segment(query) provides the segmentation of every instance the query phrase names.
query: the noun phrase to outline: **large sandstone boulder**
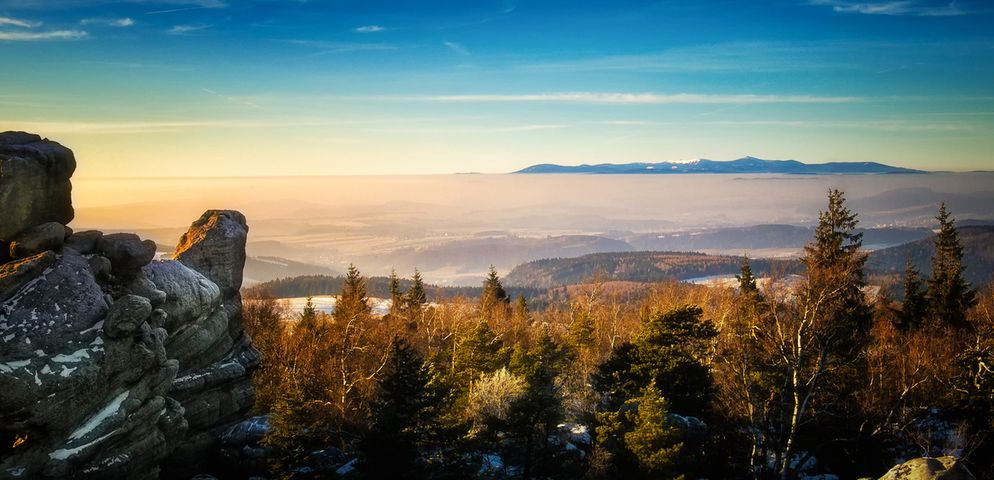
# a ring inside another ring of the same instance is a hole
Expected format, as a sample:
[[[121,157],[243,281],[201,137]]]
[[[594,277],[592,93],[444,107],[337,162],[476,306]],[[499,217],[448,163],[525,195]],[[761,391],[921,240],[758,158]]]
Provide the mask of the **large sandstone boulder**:
[[[912,459],[889,470],[880,480],[975,480],[974,476],[958,458],[950,456],[934,458],[927,457]]]
[[[71,202],[71,187],[70,178],[77,166],[72,151],[57,143],[43,139],[37,135],[20,132],[2,132],[0,136],[0,204],[3,208],[3,214],[0,220],[0,242],[8,243],[24,230],[39,224],[49,222],[68,223],[73,219],[74,213]]]
[[[7,132],[0,137],[0,295],[0,478],[190,478],[189,471],[203,468],[226,430],[243,419],[255,399],[250,374],[259,364],[259,355],[242,329],[240,289],[247,228],[243,215],[233,211],[208,211],[183,238],[177,261],[152,262],[156,245],[133,234],[72,233],[65,225],[72,217],[68,181],[75,164],[71,151],[33,135]]]
[[[217,284],[225,297],[236,295],[241,287],[246,254],[245,250],[248,228],[244,215],[236,211],[228,210],[209,210],[200,217],[181,238],[173,257],[189,267],[199,272]]]

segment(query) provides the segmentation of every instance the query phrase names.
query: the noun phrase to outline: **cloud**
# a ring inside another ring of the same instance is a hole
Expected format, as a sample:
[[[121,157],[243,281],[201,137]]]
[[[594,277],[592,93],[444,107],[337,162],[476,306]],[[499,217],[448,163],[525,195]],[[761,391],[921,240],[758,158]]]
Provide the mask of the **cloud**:
[[[386,28],[378,25],[364,25],[366,26],[361,26],[354,29],[353,31],[357,33],[373,33],[382,32],[386,30]]]
[[[211,28],[214,25],[204,24],[185,24],[183,25],[175,25],[167,31],[168,34],[181,36],[188,35],[192,35],[198,32]]]
[[[43,41],[66,40],[79,40],[87,37],[88,33],[84,31],[74,30],[56,30],[43,32],[31,31],[0,31],[0,41]]]
[[[122,122],[57,121],[18,121],[0,120],[0,125],[16,125],[16,129],[41,132],[48,134],[56,133],[69,134],[131,134],[173,132],[204,129],[237,129],[288,128],[334,126],[340,123],[326,121],[314,120],[273,119],[256,121],[244,120],[163,121],[151,122],[144,121]]]
[[[0,0],[0,9],[9,8],[20,9],[55,10],[70,8],[90,7],[111,4],[124,4],[170,6],[202,8],[224,8],[228,6],[228,2],[221,0]]]
[[[753,121],[722,121],[698,122],[698,124],[720,126],[767,126],[800,128],[872,130],[892,132],[947,132],[973,129],[972,125],[948,122],[938,123],[918,123],[901,121],[885,120],[855,121],[805,121],[783,120],[755,120]]]
[[[470,55],[470,51],[461,44],[449,41],[443,41],[443,45],[450,49],[452,51],[459,55],[466,56]]]
[[[722,94],[671,94],[599,92],[567,92],[563,93],[517,94],[484,94],[388,97],[382,98],[413,101],[467,103],[507,103],[512,102],[523,103],[527,102],[538,103],[575,103],[629,105],[690,104],[790,104],[816,103],[820,104],[851,103],[862,101],[861,97],[834,96],[786,95]]]
[[[302,46],[313,47],[319,50],[318,55],[340,53],[371,51],[396,50],[397,46],[383,43],[369,43],[341,42],[295,39],[284,40],[284,42]]]
[[[35,22],[24,20],[7,17],[0,17],[0,26],[11,26],[25,28],[34,28],[42,25],[42,22]]]
[[[80,21],[81,25],[95,25],[115,27],[129,27],[135,25],[135,21],[130,18],[127,17],[123,18],[87,18]]]
[[[206,88],[200,89],[206,93],[207,93],[235,104],[246,106],[254,108],[259,108],[259,105],[247,100],[242,99],[222,94],[216,91]]]
[[[963,6],[955,1],[939,3],[932,3],[915,0],[858,1],[844,0],[809,0],[810,5],[831,7],[833,11],[840,13],[852,13],[872,15],[905,16],[935,17],[968,15],[974,13],[979,13],[984,11]]]

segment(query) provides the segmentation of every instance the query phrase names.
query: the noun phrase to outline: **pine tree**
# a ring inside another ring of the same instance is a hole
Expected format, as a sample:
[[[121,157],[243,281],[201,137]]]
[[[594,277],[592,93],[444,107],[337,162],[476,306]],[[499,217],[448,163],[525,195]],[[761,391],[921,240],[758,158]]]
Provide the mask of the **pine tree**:
[[[903,300],[901,310],[898,315],[901,327],[907,329],[914,329],[921,325],[925,317],[928,306],[927,296],[927,290],[924,289],[924,284],[920,276],[920,272],[916,269],[914,264],[909,257],[907,262],[903,287]]]
[[[932,275],[928,282],[927,307],[929,321],[938,326],[950,326],[956,328],[967,327],[967,313],[976,302],[976,293],[964,278],[963,273],[965,268],[962,264],[963,250],[952,218],[942,202],[937,219],[939,223],[939,230],[935,240],[935,254],[932,259]]]
[[[806,246],[803,261],[806,267],[807,279],[801,294],[813,304],[817,304],[821,314],[818,320],[832,332],[823,337],[835,348],[855,356],[870,329],[872,317],[862,289],[866,286],[864,268],[867,256],[862,250],[862,232],[857,232],[858,216],[846,207],[844,195],[840,190],[829,190],[827,209],[819,214],[819,221],[813,240]]]
[[[501,283],[495,267],[491,265],[489,273],[483,284],[483,290],[480,301],[480,310],[485,316],[489,316],[497,309],[505,309],[510,305],[510,300]]]
[[[548,439],[554,428],[563,418],[562,396],[557,378],[571,359],[569,351],[550,337],[546,330],[541,335],[527,351],[516,350],[511,362],[511,370],[524,377],[526,385],[524,394],[512,404],[508,418],[509,429],[518,441],[517,453],[522,459],[524,478],[531,478],[535,475],[546,477],[550,464],[546,463],[535,464],[537,459],[552,459]]]
[[[624,443],[628,450],[634,455],[642,469],[652,477],[664,476],[671,478],[682,478],[682,475],[677,475],[675,471],[683,445],[680,439],[680,432],[666,420],[669,410],[668,403],[653,381],[643,391],[641,396],[630,402],[638,406],[635,414],[629,413],[633,425],[631,431],[624,434]]]
[[[740,274],[735,276],[739,283],[739,291],[741,295],[754,302],[758,301],[762,301],[762,295],[758,287],[757,281],[751,270],[748,256],[742,258],[744,259],[740,268]]]
[[[591,350],[596,347],[595,328],[594,320],[586,309],[581,308],[572,323],[569,325],[566,338],[569,345],[579,352],[586,352]]]
[[[416,312],[420,311],[422,307],[428,303],[423,279],[419,271],[415,269],[412,279],[412,284],[406,295],[406,300],[408,311]]]
[[[366,280],[361,275],[359,271],[354,265],[350,264],[342,289],[341,294],[337,300],[336,307],[333,317],[336,321],[341,323],[370,314],[371,310],[367,294],[366,285]]]
[[[369,478],[423,478],[426,472],[420,458],[423,452],[432,442],[434,429],[439,411],[437,405],[440,399],[440,392],[435,386],[429,369],[423,360],[407,342],[401,339],[394,342],[386,369],[386,374],[379,384],[378,396],[372,407],[372,425],[362,440],[360,448],[364,455],[359,469]]]
[[[316,321],[317,317],[317,313],[315,305],[314,305],[312,296],[307,296],[305,304],[298,316],[298,324],[297,328],[305,328],[312,327]]]
[[[507,364],[507,355],[503,347],[503,343],[497,333],[493,331],[486,321],[481,320],[467,336],[455,346],[455,350],[453,354],[453,369],[458,379],[457,384],[463,387],[467,386],[470,382],[479,378],[480,374],[492,372]]]
[[[404,294],[401,290],[400,286],[400,282],[395,270],[391,268],[391,272],[389,278],[388,285],[391,302],[390,312],[392,316],[400,313],[404,306],[403,304],[405,300]]]
[[[684,305],[651,317],[632,341],[616,347],[611,357],[600,366],[594,377],[594,386],[597,391],[609,395],[613,406],[619,405],[627,399],[638,396],[645,385],[652,381],[671,400],[673,408],[681,414],[701,416],[708,410],[713,392],[713,385],[709,370],[703,360],[718,332],[711,322],[701,318],[703,311],[698,306]]]

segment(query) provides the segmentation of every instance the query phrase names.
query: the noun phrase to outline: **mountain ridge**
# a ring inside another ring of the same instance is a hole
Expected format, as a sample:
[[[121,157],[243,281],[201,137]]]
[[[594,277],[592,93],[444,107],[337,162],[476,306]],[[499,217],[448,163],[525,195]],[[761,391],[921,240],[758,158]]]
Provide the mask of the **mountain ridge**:
[[[511,173],[516,174],[548,174],[571,173],[600,174],[685,174],[692,173],[785,174],[817,175],[826,174],[926,174],[932,172],[902,167],[898,167],[875,162],[832,162],[816,164],[810,164],[794,160],[768,160],[748,156],[737,159],[724,161],[705,159],[697,159],[690,162],[667,162],[647,163],[641,162],[617,164],[610,163],[571,165],[562,165],[547,163],[533,165]]]

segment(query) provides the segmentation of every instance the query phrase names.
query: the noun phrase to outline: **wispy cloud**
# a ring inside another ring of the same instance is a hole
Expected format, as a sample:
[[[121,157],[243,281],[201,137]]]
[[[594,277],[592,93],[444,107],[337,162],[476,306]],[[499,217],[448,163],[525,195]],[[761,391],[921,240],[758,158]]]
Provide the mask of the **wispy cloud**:
[[[37,22],[20,19],[5,17],[0,16],[0,26],[9,26],[25,28],[34,28],[42,25],[42,22]]]
[[[862,97],[840,96],[726,94],[687,94],[626,93],[608,92],[566,92],[562,93],[517,94],[484,94],[421,96],[389,96],[380,98],[412,101],[466,103],[506,103],[510,102],[523,103],[529,102],[540,103],[570,103],[636,105],[681,104],[757,104],[850,103],[862,101]]]
[[[214,25],[206,24],[184,24],[180,25],[175,25],[168,30],[167,31],[168,34],[181,36],[192,35],[212,27]]]
[[[221,4],[216,6],[201,6],[185,7],[168,9],[149,11],[145,12],[146,15],[154,15],[175,13],[196,10],[210,9],[217,8],[222,8],[227,5]]]
[[[81,25],[94,25],[116,27],[129,27],[135,25],[135,21],[131,18],[126,17],[122,18],[87,18],[80,21]]]
[[[88,33],[84,31],[74,30],[55,30],[53,31],[0,31],[0,41],[20,41],[24,42],[37,41],[77,40],[88,37]]]
[[[384,27],[379,25],[364,25],[366,26],[361,26],[354,29],[353,31],[357,33],[374,33],[381,32],[388,30]]]
[[[981,12],[982,10],[965,7],[955,1],[945,2],[937,4],[913,0],[859,1],[842,0],[810,0],[809,4],[819,6],[826,6],[831,7],[833,11],[841,13],[852,13],[874,15],[934,17],[947,16],[958,16]]]
[[[379,43],[341,42],[295,39],[283,40],[291,44],[315,48],[319,50],[316,55],[354,52],[371,51],[396,50],[396,46],[391,44]]]
[[[466,56],[470,55],[470,51],[465,47],[459,43],[448,41],[443,41],[443,45],[445,46],[455,53],[459,55]]]
[[[250,107],[255,108],[259,108],[259,105],[250,101],[246,100],[236,97],[225,95],[211,89],[205,88],[200,89],[204,92],[225,100],[231,103]]]
[[[895,132],[946,132],[967,130],[974,129],[973,125],[958,123],[921,123],[887,120],[851,121],[806,121],[784,120],[753,120],[749,121],[721,121],[699,122],[697,124],[719,126],[764,126],[825,129],[844,129],[867,130]]]
[[[254,121],[246,120],[164,121],[150,122],[145,121],[109,122],[67,121],[34,121],[0,120],[0,126],[9,125],[21,130],[41,132],[45,134],[59,133],[80,134],[132,134],[177,132],[200,129],[245,129],[268,128],[290,128],[332,126],[343,124],[339,122],[320,120],[275,119]]]

